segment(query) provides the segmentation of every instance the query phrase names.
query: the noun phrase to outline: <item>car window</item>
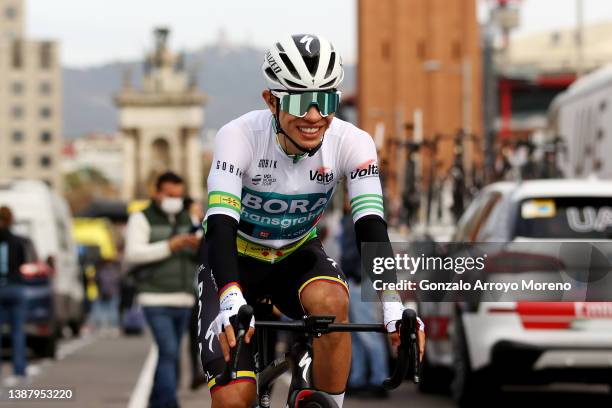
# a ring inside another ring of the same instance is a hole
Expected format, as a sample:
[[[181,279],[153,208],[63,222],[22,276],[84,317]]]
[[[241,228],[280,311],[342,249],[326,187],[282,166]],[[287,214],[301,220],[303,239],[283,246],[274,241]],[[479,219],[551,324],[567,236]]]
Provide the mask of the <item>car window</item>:
[[[474,241],[481,242],[489,241],[494,237],[505,236],[504,231],[499,231],[504,228],[504,221],[507,214],[502,214],[504,206],[502,205],[503,199],[502,201],[503,195],[497,192],[491,194],[486,206],[482,211],[483,215],[476,230],[474,232]]]
[[[551,197],[539,198],[535,197],[523,200],[519,205],[516,229],[514,236],[534,238],[565,238],[588,239],[612,239],[612,206],[610,197]]]
[[[501,198],[501,194],[497,192],[487,192],[476,199],[468,208],[464,214],[460,219],[455,237],[455,241],[462,242],[473,242],[482,226],[484,221],[489,214],[496,202]]]
[[[478,210],[480,206],[481,206],[485,199],[484,194],[479,194],[472,202],[467,208],[457,223],[457,228],[453,240],[457,242],[462,242],[466,240],[467,236],[467,232],[472,224],[475,222],[475,219],[478,214]]]
[[[498,192],[492,192],[487,195],[483,204],[479,209],[478,213],[479,213],[472,228],[468,232],[468,238],[469,242],[475,242],[477,238],[479,233],[492,211],[495,206],[501,199],[501,194]]]

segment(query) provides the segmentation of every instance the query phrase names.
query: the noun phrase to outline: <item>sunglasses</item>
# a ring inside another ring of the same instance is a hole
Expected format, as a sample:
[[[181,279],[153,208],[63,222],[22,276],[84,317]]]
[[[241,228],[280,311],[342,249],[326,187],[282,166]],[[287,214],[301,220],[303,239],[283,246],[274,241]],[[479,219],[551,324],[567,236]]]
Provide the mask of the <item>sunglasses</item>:
[[[295,93],[290,93],[271,90],[272,94],[280,99],[280,110],[297,117],[304,117],[308,112],[311,106],[315,105],[322,117],[325,117],[337,111],[340,101],[341,91],[318,91]]]

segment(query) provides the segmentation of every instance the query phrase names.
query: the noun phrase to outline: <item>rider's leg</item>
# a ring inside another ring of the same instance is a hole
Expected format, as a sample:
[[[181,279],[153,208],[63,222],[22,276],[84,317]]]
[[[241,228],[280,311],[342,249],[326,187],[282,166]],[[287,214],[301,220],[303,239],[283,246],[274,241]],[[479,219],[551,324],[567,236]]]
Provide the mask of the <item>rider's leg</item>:
[[[349,333],[329,333],[313,340],[313,350],[314,358],[313,365],[314,383],[317,388],[328,393],[339,394],[344,392],[350,368],[351,350],[351,339]],[[325,280],[315,280],[303,288],[300,295],[302,305],[309,315],[336,315],[335,323],[347,323],[349,298],[345,286]]]
[[[249,408],[254,404],[256,397],[256,385],[252,382],[237,382],[220,388],[212,393],[211,397],[212,399],[212,408]]]

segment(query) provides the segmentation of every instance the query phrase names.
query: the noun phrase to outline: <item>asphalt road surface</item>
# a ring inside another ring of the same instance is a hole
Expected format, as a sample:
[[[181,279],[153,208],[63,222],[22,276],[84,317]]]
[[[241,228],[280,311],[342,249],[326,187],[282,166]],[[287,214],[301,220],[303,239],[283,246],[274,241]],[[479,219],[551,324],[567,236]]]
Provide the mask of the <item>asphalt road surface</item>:
[[[19,401],[8,401],[8,388],[0,386],[0,406],[23,408],[45,407],[56,408],[64,407],[73,408],[81,407],[104,408],[145,408],[155,363],[156,353],[148,336],[114,338],[99,336],[93,336],[85,338],[63,341],[60,346],[57,360],[35,360],[30,362],[30,375],[28,383],[19,388],[42,389],[70,389],[73,394],[72,400],[54,401],[43,401],[31,399]],[[589,387],[564,385],[547,387],[535,390],[515,389],[490,402],[489,407],[529,407],[539,403],[555,408],[566,407],[612,407],[606,386]],[[443,408],[456,406],[446,395],[425,395],[418,392],[413,384],[405,383],[384,400],[351,398],[346,398],[344,407],[351,408],[374,407],[436,407]],[[200,408],[209,406],[210,398],[206,386],[193,392],[189,388],[190,380],[189,365],[186,353],[184,353],[181,374],[181,385],[179,396],[183,408]],[[288,378],[281,378],[276,386],[273,406],[284,407]],[[4,361],[2,365],[2,375],[9,375],[10,362]]]

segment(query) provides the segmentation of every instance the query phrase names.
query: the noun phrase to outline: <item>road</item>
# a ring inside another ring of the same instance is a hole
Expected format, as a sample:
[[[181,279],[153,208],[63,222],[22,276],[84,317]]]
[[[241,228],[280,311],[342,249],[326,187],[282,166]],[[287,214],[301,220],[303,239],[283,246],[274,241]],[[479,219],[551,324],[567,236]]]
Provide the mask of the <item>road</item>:
[[[7,401],[7,389],[0,389],[0,407],[8,406],[22,408],[52,407],[130,408],[145,408],[156,356],[149,336],[111,338],[100,336],[93,336],[85,338],[65,341],[59,347],[58,360],[35,360],[31,364],[33,374],[28,387],[34,389],[70,389],[74,393],[71,401]],[[548,387],[542,391],[516,391],[505,393],[499,401],[492,402],[491,406],[499,407],[506,406],[516,407],[533,405],[535,400],[556,407],[609,407],[610,403],[602,387],[592,388],[581,386],[575,388],[561,387]],[[448,396],[420,394],[413,385],[405,383],[385,400],[370,400],[346,398],[344,406],[348,408],[383,407],[436,407],[443,408],[455,406]],[[186,352],[182,362],[181,386],[179,396],[183,408],[201,408],[210,405],[208,389],[202,388],[194,392],[188,389],[190,380]],[[275,389],[274,403],[281,408],[286,394],[286,379],[281,378]],[[3,364],[3,374],[8,371],[8,364]]]

